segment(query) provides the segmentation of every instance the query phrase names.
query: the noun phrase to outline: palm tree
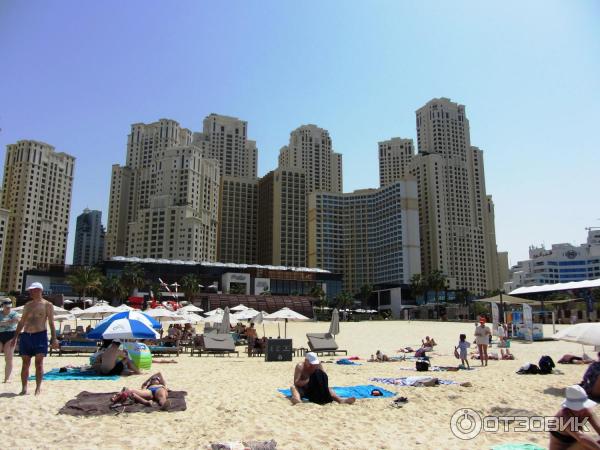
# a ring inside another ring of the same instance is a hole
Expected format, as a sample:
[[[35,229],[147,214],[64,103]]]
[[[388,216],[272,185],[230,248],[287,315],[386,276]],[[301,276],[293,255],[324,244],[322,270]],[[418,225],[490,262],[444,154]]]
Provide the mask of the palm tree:
[[[93,295],[98,294],[101,290],[103,274],[95,267],[83,267],[77,267],[72,273],[67,276],[66,282],[72,287],[74,291],[78,293],[80,299],[88,293]]]
[[[241,295],[246,293],[246,288],[243,284],[239,283],[232,283],[229,288],[229,292],[230,294],[234,294]]]
[[[121,282],[123,286],[127,291],[127,295],[131,294],[134,289],[139,289],[143,287],[146,283],[145,277],[145,273],[142,267],[138,264],[128,264],[124,269],[123,273],[121,277]]]
[[[339,294],[336,298],[336,304],[339,309],[346,309],[350,306],[353,306],[354,302],[354,299],[350,293],[344,291]]]
[[[412,275],[410,281],[410,285],[412,294],[415,300],[417,300],[417,297],[424,295],[427,291],[427,287],[425,278],[419,273]]]
[[[149,280],[151,281],[148,281],[148,285],[156,301],[160,302],[161,292],[163,288],[161,284],[157,281],[153,281]]]
[[[447,278],[445,274],[439,270],[435,270],[427,276],[426,281],[428,288],[434,291],[435,295],[435,299],[437,315],[439,319],[439,292],[443,291],[447,286]]]
[[[195,274],[190,273],[183,276],[179,283],[187,301],[192,302],[193,297],[201,290],[199,286],[200,282],[198,278]]]
[[[325,293],[321,285],[315,285],[310,291],[308,295],[317,299],[317,302],[316,302],[318,306],[325,306]]]
[[[363,307],[367,307],[368,306],[368,302],[373,292],[373,286],[369,284],[364,284],[366,285],[361,286],[357,295],[362,301],[362,305]]]
[[[101,294],[104,299],[112,301],[117,300],[121,301],[127,295],[127,291],[122,285],[120,277],[113,276],[109,277],[104,277],[101,288]]]

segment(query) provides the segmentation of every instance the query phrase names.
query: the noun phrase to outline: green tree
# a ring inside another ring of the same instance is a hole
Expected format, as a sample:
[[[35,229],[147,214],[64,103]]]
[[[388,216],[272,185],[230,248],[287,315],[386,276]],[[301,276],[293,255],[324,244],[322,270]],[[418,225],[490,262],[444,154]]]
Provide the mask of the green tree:
[[[159,302],[161,301],[161,293],[164,288],[163,287],[157,280],[153,281],[149,280],[148,283],[147,283],[152,294],[153,296],[154,294],[154,299]]]
[[[446,275],[442,272],[438,270],[434,270],[427,276],[426,283],[429,289],[434,291],[435,295],[435,301],[438,319],[440,317],[439,293],[447,288],[447,279]]]
[[[138,264],[129,264],[125,267],[121,277],[121,282],[123,286],[126,290],[128,296],[136,289],[140,289],[146,285],[145,272],[142,267]]]
[[[96,295],[101,292],[103,274],[95,267],[78,267],[66,277],[66,281],[73,289],[79,295],[79,299],[86,296],[86,294]]]
[[[373,293],[373,286],[369,284],[364,284],[366,285],[361,286],[357,294],[358,298],[361,300],[362,304],[363,307],[367,307],[370,298]]]
[[[427,286],[426,279],[419,273],[412,275],[410,282],[410,286],[412,295],[415,300],[419,297],[425,294],[427,290]]]
[[[339,293],[338,295],[335,300],[335,301],[337,308],[342,309],[346,309],[354,305],[354,297],[348,292],[343,292]]]
[[[183,276],[179,283],[187,301],[192,302],[194,296],[199,293],[200,289],[199,285],[200,281],[196,275],[191,273]]]
[[[242,295],[246,293],[246,288],[244,284],[240,283],[231,283],[229,289],[229,293],[231,294]]]
[[[309,295],[310,296],[317,299],[316,305],[322,307],[322,306],[326,306],[326,299],[324,290],[323,290],[321,285],[316,285],[310,290]]]
[[[102,280],[101,293],[102,298],[111,302],[115,300],[123,300],[127,295],[127,291],[122,285],[120,277],[114,276],[106,277]]]

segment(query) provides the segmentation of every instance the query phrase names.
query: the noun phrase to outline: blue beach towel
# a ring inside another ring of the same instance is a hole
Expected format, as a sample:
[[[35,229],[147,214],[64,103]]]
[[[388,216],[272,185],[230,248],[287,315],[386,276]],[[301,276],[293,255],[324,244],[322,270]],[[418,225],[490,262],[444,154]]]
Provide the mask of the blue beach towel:
[[[336,361],[336,364],[345,365],[362,365],[359,363],[355,363],[357,362],[344,358],[341,359]]]
[[[66,372],[59,372],[59,368],[53,369],[43,375],[43,380],[48,381],[57,380],[61,381],[65,380],[117,380],[121,377],[118,375],[109,375],[111,376],[98,375],[94,370],[82,370],[79,368],[68,368]],[[28,380],[35,380],[35,376],[30,376]]]
[[[389,398],[394,396],[395,394],[382,388],[372,385],[356,385],[358,386],[335,387],[332,388],[339,397],[344,398],[354,397],[358,399]],[[287,397],[291,397],[291,393],[290,389],[278,389],[278,391]],[[383,394],[380,396],[372,396],[371,392],[375,389],[379,390]]]

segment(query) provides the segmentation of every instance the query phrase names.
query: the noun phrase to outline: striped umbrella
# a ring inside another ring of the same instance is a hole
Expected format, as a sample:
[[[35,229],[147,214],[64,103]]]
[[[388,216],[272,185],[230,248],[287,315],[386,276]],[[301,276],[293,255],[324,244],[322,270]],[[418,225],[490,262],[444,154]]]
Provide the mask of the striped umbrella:
[[[161,327],[160,323],[154,319],[138,311],[131,311],[129,312],[122,312],[114,314],[100,322],[87,336],[91,339],[157,339],[160,335],[153,329]]]

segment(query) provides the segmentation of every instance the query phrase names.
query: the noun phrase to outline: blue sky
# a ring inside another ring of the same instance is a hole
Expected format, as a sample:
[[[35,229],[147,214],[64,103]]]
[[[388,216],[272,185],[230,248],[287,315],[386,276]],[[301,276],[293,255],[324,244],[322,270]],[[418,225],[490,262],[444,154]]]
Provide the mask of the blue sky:
[[[314,123],[330,131],[335,150],[343,154],[344,191],[378,186],[377,142],[395,136],[416,138],[414,111],[432,98],[444,96],[467,106],[472,144],[484,150],[487,190],[495,199],[498,249],[508,250],[511,262],[526,258],[529,244],[585,241],[585,226],[600,226],[599,176],[600,144],[594,136],[600,122],[600,3],[594,0],[468,1],[234,1],[212,2],[190,1],[35,1],[3,0],[0,4],[0,142],[3,160],[6,145],[24,138],[44,141],[77,157],[68,257],[71,261],[75,218],[86,207],[102,210],[106,223],[111,165],[124,162],[129,124],[171,117],[192,130],[201,130],[202,119],[211,112],[247,119],[249,138],[256,140],[259,150],[259,176],[276,167],[279,148],[288,142],[290,131],[302,124]]]

